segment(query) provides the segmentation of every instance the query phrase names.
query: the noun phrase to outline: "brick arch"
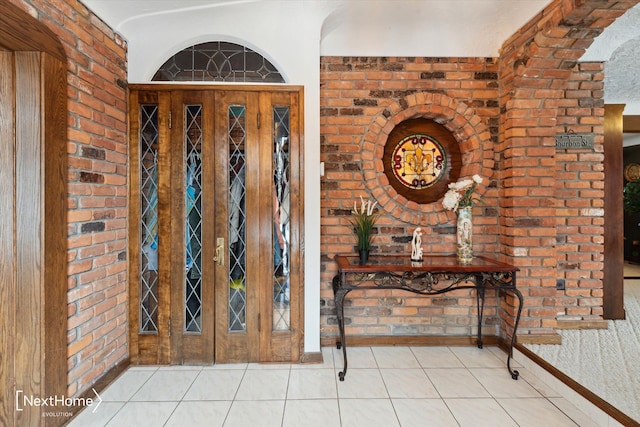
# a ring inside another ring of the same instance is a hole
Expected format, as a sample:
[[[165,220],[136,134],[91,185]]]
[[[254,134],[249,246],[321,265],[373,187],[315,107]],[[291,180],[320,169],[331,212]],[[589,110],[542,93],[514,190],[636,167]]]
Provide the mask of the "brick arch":
[[[447,128],[452,134],[459,144],[462,157],[461,177],[469,177],[477,173],[484,178],[483,184],[478,187],[479,194],[483,194],[493,175],[493,160],[494,152],[489,130],[471,107],[444,94],[427,92],[420,92],[390,103],[374,117],[362,141],[362,170],[366,188],[378,202],[382,209],[395,218],[406,223],[425,225],[434,225],[452,220],[455,215],[443,208],[440,201],[427,204],[419,204],[402,196],[389,184],[382,161],[385,145],[392,130],[399,124],[409,119],[422,118],[431,119]]]
[[[638,1],[591,1],[555,0],[503,44],[499,60],[500,104],[501,109],[499,142],[495,147],[500,164],[497,170],[500,192],[500,247],[505,260],[520,266],[526,308],[518,335],[549,333],[549,326],[554,326],[558,311],[596,318],[602,315],[602,252],[600,231],[593,231],[589,237],[579,231],[570,231],[572,222],[579,217],[594,230],[601,230],[603,220],[598,217],[603,197],[596,194],[602,189],[589,181],[594,191],[587,209],[572,209],[564,200],[586,202],[578,190],[562,187],[557,172],[568,165],[585,164],[584,158],[572,160],[564,153],[558,155],[554,146],[556,133],[572,130],[575,126],[590,127],[596,135],[596,149],[590,158],[593,176],[597,176],[602,170],[602,162],[596,157],[603,152],[603,93],[595,93],[584,107],[588,112],[584,121],[562,122],[570,101],[565,96],[572,78],[581,72],[577,62],[595,37]],[[555,292],[557,278],[567,279],[569,293]],[[572,257],[583,260],[587,258],[590,262],[572,262],[572,272],[562,267]],[[575,246],[566,243],[590,238],[589,245]]]

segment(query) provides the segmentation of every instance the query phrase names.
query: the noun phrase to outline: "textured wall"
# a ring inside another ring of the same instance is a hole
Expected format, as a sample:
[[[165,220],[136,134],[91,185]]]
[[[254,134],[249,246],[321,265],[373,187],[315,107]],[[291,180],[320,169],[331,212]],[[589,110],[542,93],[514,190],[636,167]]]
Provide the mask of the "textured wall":
[[[381,214],[372,246],[373,253],[403,253],[409,256],[411,235],[418,225],[422,228],[425,253],[455,253],[455,215],[442,207],[440,201],[420,205],[399,195],[388,184],[381,161],[382,154],[389,132],[398,124],[407,119],[421,117],[431,119],[442,124],[456,137],[461,149],[463,161],[461,177],[482,174],[485,180],[479,191],[485,203],[474,208],[474,233],[475,251],[499,256],[498,233],[497,191],[494,176],[495,161],[493,148],[498,136],[498,88],[496,59],[490,58],[353,58],[323,57],[321,63],[321,160],[325,162],[325,175],[322,181],[322,252],[321,325],[323,337],[333,335],[337,329],[330,282],[337,269],[332,257],[337,253],[356,253],[355,240],[348,222],[354,202],[361,196],[378,202]],[[457,291],[437,297],[423,298],[397,291],[351,292],[345,312],[347,334],[365,335],[411,335],[420,334],[443,335],[469,335],[473,333],[476,318],[475,295],[466,291]],[[496,325],[498,311],[495,298],[487,300],[486,325]]]

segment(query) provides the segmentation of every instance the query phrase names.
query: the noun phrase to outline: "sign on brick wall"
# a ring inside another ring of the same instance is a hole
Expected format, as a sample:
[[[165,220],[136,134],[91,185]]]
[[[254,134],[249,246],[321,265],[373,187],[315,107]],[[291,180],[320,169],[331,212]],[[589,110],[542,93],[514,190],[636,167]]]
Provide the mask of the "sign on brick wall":
[[[560,134],[556,134],[555,145],[556,149],[594,149],[594,134],[591,133],[587,134],[562,133]]]

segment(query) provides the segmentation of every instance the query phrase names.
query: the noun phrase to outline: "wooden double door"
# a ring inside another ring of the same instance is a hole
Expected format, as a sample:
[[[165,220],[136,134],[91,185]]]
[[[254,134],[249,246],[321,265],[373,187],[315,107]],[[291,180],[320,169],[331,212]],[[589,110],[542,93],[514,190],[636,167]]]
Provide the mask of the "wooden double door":
[[[227,362],[294,362],[299,359],[301,336],[301,256],[302,205],[300,88],[280,87],[247,87],[230,89],[215,87],[131,87],[130,104],[131,150],[130,303],[131,358],[134,364],[181,364]]]

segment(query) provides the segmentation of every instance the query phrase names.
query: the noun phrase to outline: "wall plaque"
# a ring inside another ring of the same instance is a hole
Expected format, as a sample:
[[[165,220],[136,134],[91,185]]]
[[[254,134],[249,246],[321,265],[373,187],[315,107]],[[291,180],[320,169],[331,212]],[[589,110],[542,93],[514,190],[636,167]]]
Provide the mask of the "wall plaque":
[[[586,134],[564,133],[556,134],[555,145],[556,149],[594,149],[594,134]]]

